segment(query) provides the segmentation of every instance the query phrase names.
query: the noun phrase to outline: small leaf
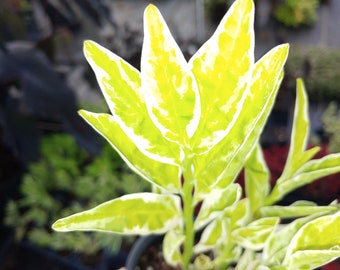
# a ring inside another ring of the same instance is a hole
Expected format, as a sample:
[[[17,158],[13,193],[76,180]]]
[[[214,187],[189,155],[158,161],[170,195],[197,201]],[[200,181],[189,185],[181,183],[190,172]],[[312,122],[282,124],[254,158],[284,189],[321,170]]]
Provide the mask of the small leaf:
[[[230,238],[230,222],[228,219],[219,217],[215,219],[209,224],[207,226],[203,231],[199,242],[195,246],[195,253],[201,253],[213,248],[222,244],[222,242],[229,243],[231,239]]]
[[[303,82],[300,78],[297,81],[296,98],[294,115],[294,119],[291,136],[289,152],[288,155],[284,170],[281,177],[285,178],[294,174],[298,169],[315,155],[317,150],[312,150],[305,152],[308,140],[309,130],[308,103],[307,96]]]
[[[244,227],[234,230],[232,234],[234,240],[240,245],[246,248],[253,250],[259,250],[263,248],[271,234],[274,232],[275,228],[279,221],[279,217],[271,217],[269,218],[264,218],[256,220]]]
[[[312,269],[323,265],[335,259],[340,256],[340,212],[337,213],[317,218],[309,222],[299,229],[299,230],[294,236],[288,247],[286,255],[283,264],[287,266],[290,269]]]
[[[246,195],[250,200],[251,211],[254,212],[260,207],[262,206],[265,199],[268,196],[270,188],[270,181],[269,183],[270,178],[269,171],[264,159],[261,147],[258,144],[247,159],[245,166],[245,187]]]
[[[178,145],[170,142],[164,138],[160,132],[152,122],[148,114],[141,88],[141,81],[139,72],[129,64],[113,53],[94,42],[87,40],[84,44],[84,55],[94,71],[103,94],[114,118],[115,122],[117,122],[124,132],[136,145],[140,151],[149,157],[166,163],[175,164],[179,164],[180,154]],[[109,124],[106,128],[110,128]]]
[[[253,1],[249,0],[243,1],[235,1],[222,20],[216,31],[213,35],[199,50],[190,60],[189,63],[197,81],[201,98],[202,116],[196,133],[193,138],[196,147],[195,152],[200,153],[207,151],[220,141],[229,131],[243,108],[244,98],[248,88],[251,77],[252,67],[254,63],[254,32],[253,28],[254,16],[254,6]]]
[[[279,206],[275,205],[277,206],[272,206],[262,207],[259,209],[258,214],[262,217],[272,217],[276,216],[282,218],[293,218],[305,216],[317,213],[325,213],[327,212],[336,210],[337,208],[333,206],[297,206],[293,205],[289,206]]]
[[[316,180],[334,173],[340,172],[340,153],[328,155],[320,159],[315,160],[311,160],[301,167],[299,171],[294,175],[290,178],[286,179],[283,181],[278,181],[274,187],[272,192],[266,201],[266,204],[271,204],[276,201],[280,199],[285,195],[290,192],[298,188],[307,184],[311,183]]]
[[[146,9],[144,15],[144,39],[142,51],[141,66],[141,75],[143,92],[150,117],[166,139],[177,143],[181,146],[188,143],[188,139],[192,136],[196,129],[200,118],[200,99],[199,94],[195,80],[183,55],[177,44],[173,38],[164,20],[156,7],[150,4]]]
[[[163,254],[164,258],[169,265],[174,266],[179,265],[182,259],[181,256],[181,251],[180,249],[182,245],[185,240],[185,236],[181,233],[175,229],[167,232],[163,240]]]
[[[224,189],[216,189],[212,190],[209,194],[208,193],[205,200],[204,200],[199,213],[195,221],[195,229],[198,229],[204,226],[212,220],[223,213],[230,206],[237,202],[240,198],[242,194],[242,188],[237,184],[233,184]]]
[[[300,228],[307,223],[321,216],[325,215],[328,211],[326,212],[321,212],[305,217],[297,219],[290,223],[285,225],[278,225],[279,229],[272,234],[268,240],[263,250],[263,261],[269,265],[281,265],[282,262],[286,254],[287,249],[290,242],[293,237]]]
[[[164,233],[176,226],[181,225],[181,209],[179,197],[174,195],[162,195],[150,193],[139,193],[126,195],[121,197],[104,203],[92,209],[72,215],[57,221],[51,226],[54,230],[63,232],[74,231],[101,231],[125,234],[135,234],[142,235],[154,233]]]
[[[133,171],[134,171],[148,181],[169,191],[177,192],[181,189],[179,167],[172,165],[160,162],[156,160],[152,159],[140,152],[136,145],[124,132],[113,116],[108,114],[97,114],[81,110],[79,113],[84,119],[92,125],[95,130],[105,138],[120,155]]]

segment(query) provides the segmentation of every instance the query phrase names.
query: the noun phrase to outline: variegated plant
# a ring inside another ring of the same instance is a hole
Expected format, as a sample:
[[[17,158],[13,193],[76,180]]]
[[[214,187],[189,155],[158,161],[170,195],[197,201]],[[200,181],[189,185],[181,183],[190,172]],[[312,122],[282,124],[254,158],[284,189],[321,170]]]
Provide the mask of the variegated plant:
[[[259,138],[273,105],[283,74],[283,68],[288,52],[288,45],[277,46],[255,63],[254,58],[254,5],[252,0],[236,0],[212,36],[187,63],[158,10],[150,4],[146,9],[144,16],[144,39],[140,72],[116,55],[92,41],[86,41],[84,47],[85,56],[95,72],[102,91],[112,114],[80,111],[80,115],[110,143],[133,170],[155,186],[156,193],[129,194],[109,201],[89,210],[59,220],[52,225],[56,231],[93,230],[123,234],[164,234],[163,253],[166,260],[170,265],[179,265],[183,269],[312,269],[340,257],[340,214],[337,202],[327,206],[318,206],[310,202],[300,201],[286,207],[274,205],[290,191],[326,175],[340,171],[340,154],[333,154],[318,160],[311,160],[319,148],[306,149],[309,124],[307,114],[307,100],[302,81],[298,81],[295,113],[289,154],[284,171],[272,190],[269,183],[269,173],[259,145]],[[245,197],[235,179],[243,167],[245,171]],[[284,225],[279,221],[283,218],[296,219],[292,222]],[[203,230],[198,241],[194,241],[197,230]],[[194,212],[198,205],[200,210],[194,219]]]

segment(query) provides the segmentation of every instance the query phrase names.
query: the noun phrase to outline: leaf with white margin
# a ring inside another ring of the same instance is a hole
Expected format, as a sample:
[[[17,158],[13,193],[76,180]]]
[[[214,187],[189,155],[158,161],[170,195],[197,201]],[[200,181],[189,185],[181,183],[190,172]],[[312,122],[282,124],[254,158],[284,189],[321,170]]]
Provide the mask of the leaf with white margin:
[[[224,218],[229,218],[231,222],[231,230],[233,230],[237,228],[246,226],[246,225],[249,221],[251,217],[250,207],[250,203],[249,198],[243,198],[243,199],[239,201],[235,204],[227,208],[224,214]]]
[[[307,95],[302,79],[297,79],[296,100],[295,105],[293,126],[292,129],[289,152],[286,163],[282,174],[280,178],[284,179],[292,175],[303,165],[308,161],[319,151],[320,147],[315,147],[305,152],[308,141],[309,135],[309,127],[308,104]]]
[[[181,188],[180,175],[179,167],[173,165],[160,162],[152,159],[140,152],[135,143],[125,133],[112,115],[101,113],[93,113],[82,110],[78,112],[94,129],[106,139],[133,171],[140,175],[145,179],[150,182],[171,192],[179,192]]]
[[[165,235],[163,241],[163,255],[165,260],[169,265],[174,266],[178,265],[182,262],[181,251],[181,247],[183,243],[185,240],[185,236],[179,231],[175,228],[175,229],[168,231]]]
[[[198,154],[207,151],[227,135],[234,123],[239,113],[243,109],[242,105],[251,79],[252,67],[254,63],[254,32],[253,28],[254,16],[254,5],[252,0],[237,0],[230,8],[222,20],[212,37],[194,54],[189,63],[197,81],[201,99],[202,116],[197,131],[192,139],[195,147],[194,151]]]
[[[235,203],[241,198],[242,194],[242,187],[238,184],[230,184],[227,188],[223,189],[215,189],[210,192],[206,197],[202,204],[198,215],[195,221],[194,225],[196,230],[204,226],[212,220],[223,213],[229,207]]]
[[[323,211],[325,212],[320,212],[309,216],[297,219],[290,223],[285,225],[278,225],[278,230],[273,233],[270,237],[265,246],[263,250],[263,257],[262,255],[263,261],[267,264],[281,264],[286,254],[287,249],[290,242],[293,237],[300,228],[307,223],[319,217],[329,213],[329,211]]]
[[[139,71],[126,62],[121,58],[93,41],[84,41],[84,53],[87,60],[95,73],[96,77],[106,101],[115,120],[121,127],[125,133],[136,145],[139,150],[147,156],[158,161],[173,164],[179,164],[180,153],[178,145],[172,143],[165,139],[151,120],[148,114],[144,98],[141,92],[141,81]]]
[[[121,234],[140,235],[144,235],[153,233],[158,234],[164,233],[181,224],[182,220],[182,216],[180,198],[175,195],[171,195],[148,193],[137,193],[125,195],[119,198],[101,204],[94,208],[58,220],[51,226],[54,230],[62,232],[75,231],[103,231]]]
[[[246,195],[250,200],[251,211],[254,212],[263,205],[265,199],[268,195],[270,190],[270,175],[269,170],[266,163],[264,159],[263,153],[260,145],[258,144],[247,159],[245,166],[245,189]]]
[[[236,268],[235,266],[235,270],[241,270],[254,269],[259,263],[256,259],[254,251],[247,249],[243,252],[243,253],[238,262]]]
[[[283,181],[278,181],[274,187],[271,193],[266,200],[266,204],[272,204],[282,198],[287,194],[292,191],[300,187],[311,183],[316,180],[329,175],[340,172],[340,152],[335,154],[330,154],[320,159],[311,160],[305,164],[290,178],[286,179]]]
[[[145,9],[144,16],[144,39],[141,60],[141,78],[144,97],[151,119],[161,132],[165,138],[182,146],[188,143],[188,139],[192,136],[196,129],[200,118],[200,99],[197,87],[196,82],[180,49],[171,34],[161,14],[155,6],[150,5]]]
[[[195,158],[195,177],[197,180],[197,196],[206,193],[206,189],[215,188],[223,188],[229,185],[236,177],[244,165],[248,154],[253,150],[257,143],[264,126],[273,106],[277,92],[283,76],[283,67],[287,57],[289,45],[285,44],[276,47],[269,52],[258,61],[255,65],[250,90],[246,97],[242,110],[234,124],[226,137],[206,154],[198,155]]]
[[[226,243],[230,242],[230,222],[228,219],[219,217],[215,219],[209,224],[207,226],[203,231],[199,241],[195,246],[193,251],[197,254],[205,252],[213,248],[222,244],[222,242],[226,242]],[[229,237],[228,235],[229,232]]]
[[[315,205],[311,206],[310,205],[306,206],[302,205],[296,205],[292,204],[294,205],[285,206],[281,206],[277,205],[273,206],[269,206],[261,207],[257,213],[259,216],[264,217],[271,217],[276,216],[282,218],[292,218],[301,217],[313,214],[319,213],[323,213],[336,210],[337,208],[334,206],[319,206]]]
[[[294,236],[287,249],[287,252],[283,264],[290,269],[312,269],[323,265],[339,257],[340,257],[340,212],[335,213],[335,214],[319,217],[302,226]]]
[[[256,220],[252,222],[246,226],[237,229],[232,232],[233,240],[238,244],[245,248],[253,250],[258,250],[262,249],[265,245],[270,236],[274,231],[280,219],[277,217],[271,217],[267,218],[263,218]]]

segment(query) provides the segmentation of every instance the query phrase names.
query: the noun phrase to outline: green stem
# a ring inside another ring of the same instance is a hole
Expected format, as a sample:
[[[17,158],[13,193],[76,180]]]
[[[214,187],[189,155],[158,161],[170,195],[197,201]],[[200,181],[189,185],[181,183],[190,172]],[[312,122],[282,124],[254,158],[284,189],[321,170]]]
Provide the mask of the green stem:
[[[193,253],[194,239],[194,208],[193,199],[194,177],[191,168],[192,163],[190,157],[186,155],[186,160],[184,161],[183,168],[183,176],[184,180],[183,185],[183,193],[182,197],[183,201],[184,223],[184,230],[185,238],[182,262],[183,269],[189,269],[189,267]]]

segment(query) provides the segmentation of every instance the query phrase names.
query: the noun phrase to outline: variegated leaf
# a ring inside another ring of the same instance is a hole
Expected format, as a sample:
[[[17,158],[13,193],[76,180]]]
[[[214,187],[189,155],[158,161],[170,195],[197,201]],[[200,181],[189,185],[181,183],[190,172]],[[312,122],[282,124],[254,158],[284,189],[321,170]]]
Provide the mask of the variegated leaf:
[[[257,213],[259,215],[262,217],[272,217],[276,216],[282,218],[293,218],[305,216],[318,213],[325,213],[336,210],[336,206],[316,206],[318,205],[310,206],[297,205],[283,206],[276,205],[274,206],[269,206],[261,207]]]
[[[248,249],[254,250],[258,250],[262,249],[265,245],[271,234],[274,232],[275,228],[279,221],[279,217],[270,217],[268,218],[262,218],[254,221],[244,227],[239,228],[233,231],[232,235],[234,240],[240,245]]]
[[[206,197],[201,207],[198,215],[195,221],[195,229],[198,229],[204,226],[212,220],[219,216],[223,214],[223,212],[227,210],[229,206],[233,205],[235,203],[241,198],[242,192],[241,187],[237,184],[233,184],[222,190],[223,189],[215,189],[210,192]]]
[[[203,231],[199,241],[195,246],[195,253],[197,254],[202,253],[214,248],[215,247],[220,247],[222,243],[222,242],[229,243],[231,239],[230,234],[230,222],[228,219],[219,217],[215,219],[209,224],[207,226]]]
[[[216,31],[213,35],[199,50],[190,60],[189,63],[197,81],[201,99],[202,116],[196,133],[193,138],[196,153],[201,153],[207,151],[220,141],[230,131],[243,107],[244,99],[249,87],[254,59],[254,32],[253,28],[254,14],[254,6],[251,0],[244,1],[235,1],[222,20]]]
[[[266,204],[268,205],[272,204],[282,198],[287,194],[292,191],[298,188],[307,184],[311,183],[316,180],[334,173],[340,172],[340,153],[328,155],[320,159],[311,160],[305,164],[291,177],[277,182],[273,189],[272,193],[267,197]]]
[[[279,86],[283,76],[283,66],[286,60],[288,53],[288,45],[281,45],[273,49],[258,61],[255,66],[252,78],[252,82],[249,93],[247,93],[243,107],[241,112],[233,122],[232,127],[226,137],[206,154],[196,156],[195,165],[195,175],[198,184],[197,189],[198,194],[201,192],[206,194],[206,187],[215,188],[222,188],[227,186],[234,180],[245,163],[247,155],[251,152],[256,145],[274,103]]]
[[[297,91],[295,107],[294,115],[294,119],[291,136],[289,152],[288,155],[284,170],[280,178],[285,179],[292,175],[304,164],[308,161],[319,151],[318,147],[313,148],[307,151],[305,151],[307,145],[309,132],[308,102],[306,93],[302,79],[297,79]]]
[[[246,195],[250,200],[251,211],[254,212],[260,207],[262,206],[265,200],[269,193],[270,189],[270,177],[269,170],[266,163],[264,159],[262,150],[259,144],[258,144],[247,159],[245,166],[245,187]]]
[[[136,142],[126,135],[119,124],[113,116],[108,114],[97,114],[81,110],[79,113],[86,121],[92,125],[94,129],[106,139],[120,155],[133,171],[134,171],[150,182],[171,192],[178,192],[181,188],[179,167],[174,165],[163,163],[145,156],[137,147]]]
[[[289,269],[313,269],[323,265],[335,259],[340,256],[340,212],[337,213],[317,218],[309,222],[299,229],[299,230],[294,236],[287,249],[287,253],[283,262]]]
[[[180,264],[182,259],[181,254],[181,247],[184,241],[185,241],[185,237],[181,231],[176,229],[172,230],[171,230],[166,233],[163,240],[163,254],[164,258],[169,265],[175,266]]]
[[[116,121],[130,139],[135,142],[138,149],[150,158],[163,162],[173,164],[179,164],[180,153],[178,145],[172,143],[165,139],[150,119],[147,111],[144,98],[141,92],[141,82],[140,73],[128,63],[113,53],[92,41],[86,41],[84,44],[84,53],[88,61],[96,75],[99,84],[110,110]]]
[[[144,39],[142,51],[141,66],[141,73],[142,87],[149,114],[154,123],[168,140],[175,142],[182,146],[188,145],[189,139],[196,130],[200,117],[200,99],[199,94],[195,80],[183,55],[177,44],[173,38],[164,20],[156,7],[150,4],[146,9],[144,15]]]
[[[297,219],[290,223],[285,225],[278,225],[279,229],[272,234],[268,240],[263,250],[263,261],[269,265],[282,265],[282,262],[286,254],[288,246],[291,240],[298,230],[307,223],[323,215],[327,214],[327,212],[321,212],[305,217]]]
[[[92,209],[82,212],[60,219],[53,224],[52,228],[57,231],[65,232],[72,231],[102,231],[123,234],[144,235],[154,233],[164,233],[177,226],[181,225],[182,219],[182,215],[180,201],[179,197],[174,195],[162,195],[151,193],[139,193],[126,195],[121,197],[104,203]]]

